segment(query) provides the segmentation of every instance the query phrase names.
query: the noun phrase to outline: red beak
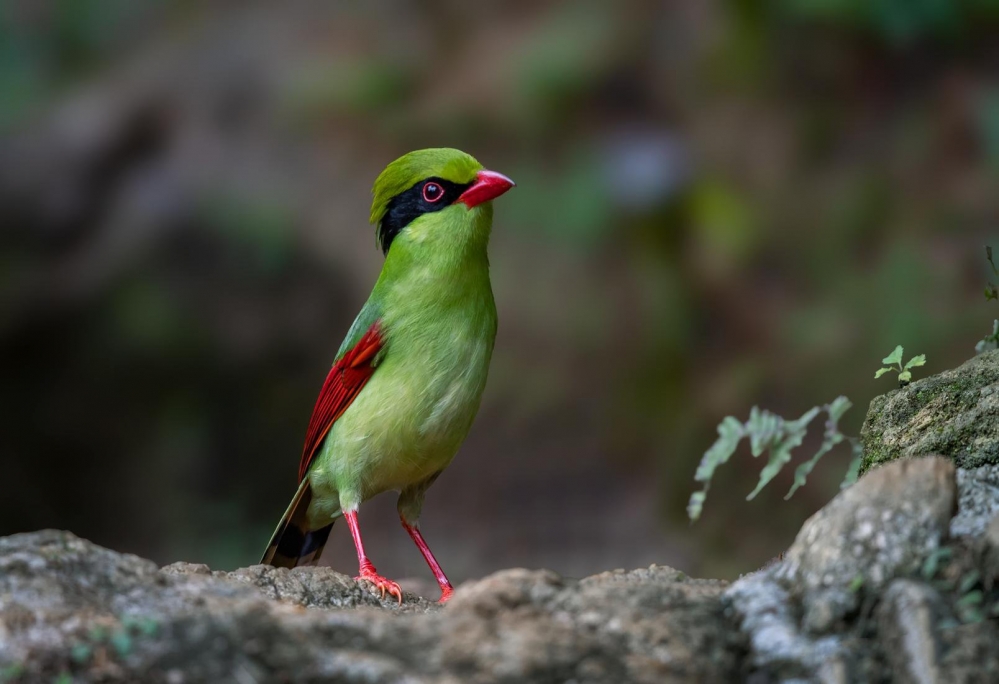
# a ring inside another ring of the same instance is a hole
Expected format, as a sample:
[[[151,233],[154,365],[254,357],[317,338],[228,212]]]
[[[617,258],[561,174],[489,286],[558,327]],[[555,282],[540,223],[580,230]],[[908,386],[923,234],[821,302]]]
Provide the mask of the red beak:
[[[456,201],[465,203],[469,209],[482,203],[493,199],[503,194],[516,185],[512,180],[502,174],[487,170],[481,170],[477,175],[475,182],[466,190],[459,197]]]

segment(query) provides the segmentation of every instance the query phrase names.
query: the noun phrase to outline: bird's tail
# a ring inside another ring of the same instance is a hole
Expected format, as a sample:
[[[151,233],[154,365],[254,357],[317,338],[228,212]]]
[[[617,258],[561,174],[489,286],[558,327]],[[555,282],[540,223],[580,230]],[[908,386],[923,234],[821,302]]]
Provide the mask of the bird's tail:
[[[308,530],[308,510],[312,497],[309,480],[306,476],[302,481],[295,495],[278,525],[260,562],[271,566],[291,568],[309,563],[319,558],[328,539],[333,523],[317,530]]]

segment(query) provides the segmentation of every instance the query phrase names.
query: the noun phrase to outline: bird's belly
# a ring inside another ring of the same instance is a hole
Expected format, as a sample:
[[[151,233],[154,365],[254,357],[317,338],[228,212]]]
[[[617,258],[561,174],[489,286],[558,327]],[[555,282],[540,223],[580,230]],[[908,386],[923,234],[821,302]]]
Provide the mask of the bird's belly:
[[[398,490],[422,481],[443,469],[450,463],[468,432],[478,409],[488,367],[491,345],[486,341],[461,352],[430,358],[416,358],[390,354],[349,408],[334,425],[325,441],[313,472],[313,488],[337,491],[340,499],[357,499],[356,504],[385,490]]]

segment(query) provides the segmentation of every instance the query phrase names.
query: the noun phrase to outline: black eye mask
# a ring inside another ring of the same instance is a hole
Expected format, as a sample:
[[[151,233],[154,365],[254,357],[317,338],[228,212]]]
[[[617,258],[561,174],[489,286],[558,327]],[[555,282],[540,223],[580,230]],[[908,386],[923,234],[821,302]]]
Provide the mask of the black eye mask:
[[[438,211],[452,205],[473,183],[460,184],[434,177],[430,177],[421,181],[391,199],[387,205],[386,211],[378,227],[378,242],[386,255],[394,239],[404,228],[421,215]],[[434,188],[425,188],[429,184],[437,185],[444,193],[434,192]],[[440,197],[435,201],[428,201],[436,197]]]

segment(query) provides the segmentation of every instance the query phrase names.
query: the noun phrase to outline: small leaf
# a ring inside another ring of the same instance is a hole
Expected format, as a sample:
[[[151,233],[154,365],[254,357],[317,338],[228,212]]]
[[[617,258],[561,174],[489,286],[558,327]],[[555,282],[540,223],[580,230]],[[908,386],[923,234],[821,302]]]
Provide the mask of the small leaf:
[[[973,569],[966,574],[962,579],[958,589],[959,593],[964,594],[972,590],[979,581],[981,576],[979,572]]]
[[[883,367],[877,371],[875,375],[875,379],[877,379],[881,377],[885,374],[890,372],[894,369],[889,368],[885,368]]]
[[[986,300],[992,300],[999,299],[999,290],[994,283],[990,283],[984,288],[984,293]]]
[[[899,374],[898,379],[900,384],[906,384],[911,381],[911,371],[905,370]]]
[[[719,437],[703,456],[695,474],[695,481],[709,482],[712,477],[715,469],[729,459],[737,447],[740,440],[744,435],[744,431],[742,423],[732,416],[727,416],[717,428]]]
[[[827,406],[827,411],[829,415],[829,420],[836,424],[845,413],[848,410],[852,407],[852,403],[846,396],[839,396]]]
[[[785,500],[790,499],[797,490],[806,483],[807,476],[810,474],[820,459],[834,447],[843,440],[843,436],[837,433],[833,437],[825,439],[817,452],[807,461],[800,464],[795,470],[794,481],[788,492],[785,496]]]
[[[819,413],[822,409],[821,407],[813,407],[798,419],[788,424],[788,431],[793,432],[800,431],[803,437],[808,427],[811,422]]]
[[[983,594],[980,590],[976,590],[967,593],[958,600],[956,604],[959,608],[974,606],[981,604],[984,598]]]
[[[802,438],[794,435],[789,435],[785,440],[773,446],[770,452],[770,457],[767,464],[761,471],[758,483],[754,489],[745,499],[750,500],[756,497],[766,484],[770,482],[790,460],[792,456],[792,451],[794,447],[800,445]]]
[[[750,435],[751,451],[753,457],[758,457],[778,439],[783,434],[783,419],[771,412],[754,407],[751,411],[750,418],[746,425],[746,432]]]
[[[925,354],[921,354],[912,358],[905,364],[904,369],[911,369],[909,368],[924,366],[926,362]]]
[[[975,348],[977,354],[994,349],[999,348],[999,318],[993,322],[993,331],[991,335],[987,336],[977,343]]]
[[[131,637],[126,630],[120,630],[112,633],[110,640],[111,645],[120,657],[127,657],[130,653],[132,649],[133,641]]]
[[[798,466],[795,471],[793,484],[783,499],[789,500],[797,490],[806,483],[807,476],[811,473],[817,463],[832,447],[826,448],[826,442],[823,445],[812,458]]]
[[[901,364],[902,359],[903,355],[903,347],[899,344],[893,351],[893,352],[883,359],[882,362],[887,365],[897,364]]]
[[[719,425],[717,429],[719,436],[715,442],[703,456],[694,477],[695,481],[705,482],[704,487],[700,492],[696,492],[691,495],[687,509],[689,518],[692,522],[697,520],[700,516],[709,486],[710,482],[717,467],[727,462],[737,447],[739,442],[744,435],[744,429],[742,423],[732,416],[728,416]]]
[[[863,575],[859,574],[853,578],[848,586],[847,590],[851,593],[856,593],[862,588],[865,581]]]
[[[797,420],[784,425],[786,435],[770,448],[770,457],[766,466],[761,470],[759,482],[754,490],[747,497],[747,501],[755,498],[765,485],[769,483],[791,459],[793,449],[801,444],[806,434],[808,425],[820,411],[820,407],[814,407]]]
[[[78,643],[73,645],[70,652],[70,656],[73,661],[81,664],[89,661],[93,651],[92,647],[85,643]]]
[[[975,607],[966,607],[961,612],[961,618],[964,623],[971,624],[982,622],[985,618],[985,617],[981,610]]]
[[[692,493],[687,506],[687,510],[688,516],[691,522],[698,520],[701,514],[706,496],[706,489]]]
[[[858,444],[854,448],[854,456],[849,465],[843,480],[840,485],[840,489],[844,489],[854,484],[859,477],[859,473],[862,462],[862,451]]]
[[[826,425],[823,442],[818,450],[811,459],[799,465],[795,471],[794,482],[784,498],[789,499],[797,489],[804,485],[808,476],[822,457],[846,438],[838,430],[838,421],[851,406],[851,402],[845,396],[840,396],[824,408],[829,415]]]
[[[921,571],[923,578],[928,581],[932,579],[936,574],[940,565],[940,561],[948,559],[952,556],[952,550],[947,547],[941,547],[930,553],[924,562]]]

